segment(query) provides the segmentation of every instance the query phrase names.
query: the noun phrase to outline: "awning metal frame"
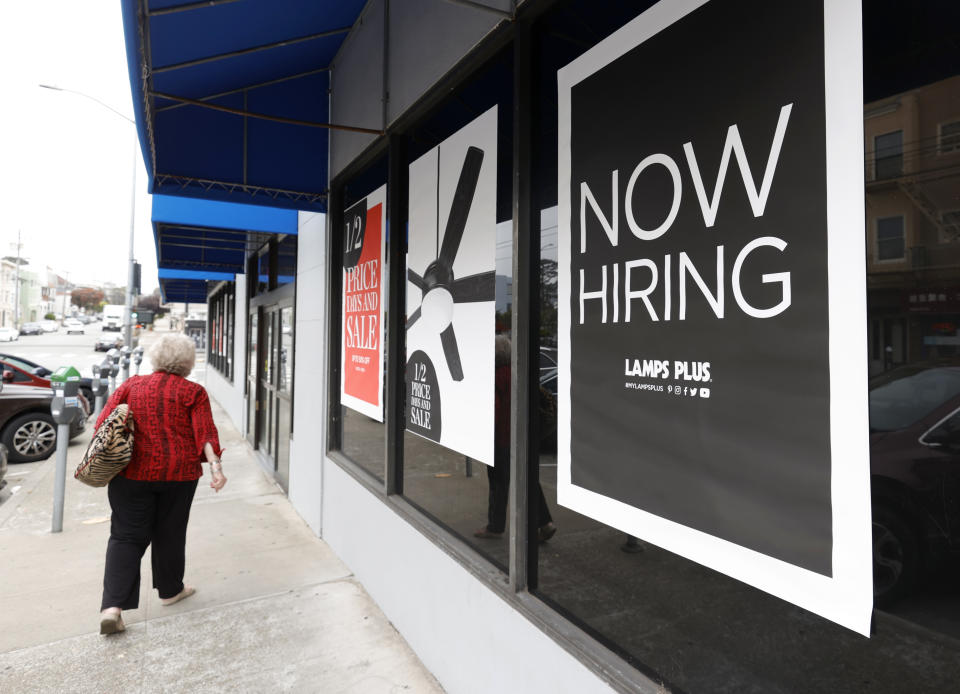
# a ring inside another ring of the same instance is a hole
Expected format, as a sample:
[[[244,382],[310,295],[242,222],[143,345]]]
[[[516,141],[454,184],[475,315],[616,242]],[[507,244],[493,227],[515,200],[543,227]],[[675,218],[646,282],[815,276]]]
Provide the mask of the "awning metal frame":
[[[382,135],[384,131],[347,125],[301,121],[217,106],[204,101],[218,97],[214,94],[197,100],[155,92],[153,85],[153,74],[187,66],[270,49],[327,36],[350,33],[354,27],[343,28],[210,57],[155,69],[151,63],[150,32],[147,24],[152,17],[212,7],[237,0],[207,0],[150,11],[147,0],[137,0],[140,73],[143,87],[144,126],[149,143],[150,170],[153,175],[152,188],[159,188],[172,183],[178,185],[181,189],[194,188],[204,192],[218,190],[231,194],[237,192],[247,193],[251,197],[264,196],[270,199],[321,204],[327,200],[327,189],[320,193],[297,190],[288,190],[250,184],[246,182],[246,161],[244,165],[242,182],[202,178],[161,172],[157,170],[156,113],[176,107],[193,106],[230,113],[243,118],[254,118],[284,123],[293,126],[344,130],[367,134]],[[288,76],[227,92],[246,94],[248,90],[328,71],[330,66]],[[168,99],[177,103],[171,106],[156,108],[155,99]]]
[[[326,190],[322,193],[312,193],[267,187],[244,183],[228,182],[171,174],[156,173],[154,177],[156,184],[161,186],[171,183],[177,183],[182,190],[191,187],[197,187],[205,191],[219,189],[229,193],[240,191],[249,194],[251,198],[260,195],[264,195],[274,200],[282,198],[287,200],[313,203],[324,202],[329,194]]]

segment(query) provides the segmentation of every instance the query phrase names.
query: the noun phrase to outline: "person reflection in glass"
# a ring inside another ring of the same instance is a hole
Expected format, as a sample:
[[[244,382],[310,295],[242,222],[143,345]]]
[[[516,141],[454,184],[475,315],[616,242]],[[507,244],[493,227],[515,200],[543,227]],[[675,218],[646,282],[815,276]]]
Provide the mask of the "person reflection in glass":
[[[492,539],[502,537],[505,531],[510,477],[511,393],[511,343],[509,338],[502,334],[496,336],[495,345],[495,432],[494,465],[487,467],[489,488],[488,507],[488,524],[474,532],[474,537]],[[544,542],[550,539],[555,533],[557,529],[553,521],[542,490],[538,481],[538,540]]]

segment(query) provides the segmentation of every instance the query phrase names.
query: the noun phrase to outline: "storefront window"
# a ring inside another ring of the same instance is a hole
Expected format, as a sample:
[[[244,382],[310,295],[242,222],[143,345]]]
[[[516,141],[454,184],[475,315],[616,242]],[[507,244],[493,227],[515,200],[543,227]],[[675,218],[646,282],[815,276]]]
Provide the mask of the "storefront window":
[[[716,692],[718,682],[736,691],[882,691],[885,687],[914,691],[944,691],[954,688],[958,674],[955,640],[960,634],[960,616],[955,612],[960,574],[955,552],[960,545],[960,460],[956,423],[960,406],[960,253],[946,221],[960,182],[960,154],[948,165],[937,147],[938,124],[956,119],[960,81],[955,58],[934,50],[925,58],[889,48],[895,41],[930,46],[942,20],[916,7],[864,4],[865,75],[866,227],[869,332],[871,459],[875,611],[872,635],[868,639],[766,593],[557,504],[555,439],[549,437],[541,446],[539,479],[558,530],[548,542],[539,543],[535,592],[657,681],[687,692]],[[548,84],[558,68],[622,24],[620,2],[564,2],[538,26],[540,79]],[[557,332],[551,274],[542,272],[540,303],[542,322],[541,381],[552,392],[570,386],[550,380],[553,366],[548,344]],[[537,175],[556,171],[556,148],[538,148]],[[542,223],[541,268],[555,258],[548,222]],[[535,186],[545,221],[555,210],[548,186]],[[547,132],[558,118],[554,100],[544,106],[541,127]]]
[[[338,330],[343,373],[341,396],[341,449],[344,454],[379,480],[385,479],[385,448],[384,401],[386,377],[386,330],[384,306],[387,300],[388,252],[389,235],[386,224],[386,157],[382,156],[361,174],[351,179],[343,188],[344,227],[341,240],[342,250],[340,261],[332,263],[333,271],[342,275],[341,306],[342,329]]]
[[[273,288],[273,283],[271,283],[270,261],[271,253],[270,244],[266,243],[258,253],[257,260],[256,294],[263,294]]]
[[[235,286],[233,282],[227,283],[212,294],[208,301],[209,331],[209,338],[207,344],[207,352],[208,364],[228,379],[233,380],[233,356],[234,308]]]
[[[407,169],[409,174],[406,321],[406,426],[403,455],[403,495],[503,568],[508,562],[508,492],[510,480],[510,381],[513,233],[510,213],[512,156],[512,54],[508,50],[496,56],[409,134]]]
[[[297,268],[297,235],[286,235],[281,238],[277,245],[277,254],[278,258],[277,267],[277,285],[280,286],[294,282]]]

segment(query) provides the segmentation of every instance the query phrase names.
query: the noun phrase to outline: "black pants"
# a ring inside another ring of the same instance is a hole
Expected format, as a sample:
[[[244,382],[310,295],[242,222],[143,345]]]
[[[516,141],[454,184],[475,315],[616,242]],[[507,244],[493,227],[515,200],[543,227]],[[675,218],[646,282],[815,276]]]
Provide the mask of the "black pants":
[[[137,609],[140,589],[140,562],[148,545],[152,544],[152,566],[153,584],[162,599],[173,597],[183,589],[186,531],[191,506],[198,481],[169,481],[157,482],[132,480],[117,475],[108,485],[108,496],[112,511],[110,536],[107,547],[101,610],[110,607],[119,607],[124,610]]]
[[[488,518],[487,531],[500,533],[505,531],[510,477],[510,452],[508,448],[502,448],[496,447],[494,454],[494,466],[487,466],[487,472],[489,488],[488,507]],[[537,528],[553,521],[541,487],[538,481],[537,490],[539,498]]]

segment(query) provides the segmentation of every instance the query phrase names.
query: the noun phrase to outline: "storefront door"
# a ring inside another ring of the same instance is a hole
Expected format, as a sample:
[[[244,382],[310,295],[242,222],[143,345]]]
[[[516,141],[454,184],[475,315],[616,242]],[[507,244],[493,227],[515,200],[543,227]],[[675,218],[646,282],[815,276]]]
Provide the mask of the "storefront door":
[[[251,445],[257,446],[258,410],[259,396],[258,389],[259,381],[258,374],[261,361],[258,356],[258,347],[260,343],[259,326],[259,307],[252,307],[249,316],[249,332],[247,356],[247,417],[246,436]]]
[[[293,292],[281,290],[280,296],[264,296],[267,300],[251,308],[248,381],[248,440],[258,452],[264,465],[273,472],[278,483],[286,490],[288,485],[290,436],[292,425],[293,342],[294,326]]]

